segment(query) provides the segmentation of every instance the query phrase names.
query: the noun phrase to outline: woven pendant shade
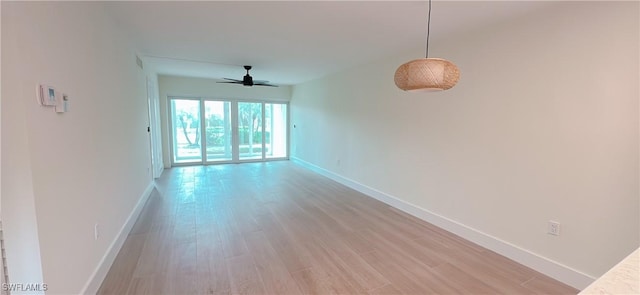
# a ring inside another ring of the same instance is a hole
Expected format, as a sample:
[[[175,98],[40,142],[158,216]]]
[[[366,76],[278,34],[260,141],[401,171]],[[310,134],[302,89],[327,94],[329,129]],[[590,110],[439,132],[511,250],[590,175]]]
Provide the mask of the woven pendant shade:
[[[417,90],[432,91],[446,90],[452,88],[459,81],[459,71],[456,65],[446,60],[438,58],[423,58],[410,61],[400,66],[396,71],[394,77],[394,81],[398,88],[407,91]]]

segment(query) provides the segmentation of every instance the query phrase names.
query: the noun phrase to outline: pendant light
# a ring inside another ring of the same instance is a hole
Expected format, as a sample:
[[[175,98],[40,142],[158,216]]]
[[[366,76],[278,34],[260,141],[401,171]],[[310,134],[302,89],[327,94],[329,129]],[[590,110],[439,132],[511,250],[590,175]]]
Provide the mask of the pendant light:
[[[431,10],[431,0],[429,0],[429,7],[427,27],[426,57],[410,61],[401,65],[396,71],[394,77],[394,81],[397,87],[406,91],[437,91],[449,89],[456,85],[459,79],[459,71],[455,64],[447,60],[439,58],[429,58],[429,41]]]

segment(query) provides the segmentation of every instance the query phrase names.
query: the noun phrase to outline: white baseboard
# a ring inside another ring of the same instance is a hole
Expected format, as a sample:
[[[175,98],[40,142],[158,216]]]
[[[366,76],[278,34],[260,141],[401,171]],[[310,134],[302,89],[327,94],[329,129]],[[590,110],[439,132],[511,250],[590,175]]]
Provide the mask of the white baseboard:
[[[434,213],[362,184],[323,168],[295,157],[291,157],[291,161],[299,165],[331,179],[335,181],[405,212],[479,245],[562,282],[580,290],[584,289],[595,280],[595,278],[572,268],[517,246],[505,241],[482,232],[469,226],[443,216]]]
[[[101,260],[82,290],[81,294],[96,294],[103,281],[107,274],[117,255],[138,218],[145,204],[155,187],[154,182],[151,182],[147,187],[139,199],[136,205],[133,209],[116,237],[110,245],[107,251]]]

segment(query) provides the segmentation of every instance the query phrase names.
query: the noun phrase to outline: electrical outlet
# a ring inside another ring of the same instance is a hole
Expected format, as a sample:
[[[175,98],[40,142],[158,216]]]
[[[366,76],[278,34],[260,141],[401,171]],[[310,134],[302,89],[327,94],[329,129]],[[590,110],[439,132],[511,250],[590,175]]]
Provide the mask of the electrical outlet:
[[[98,240],[99,236],[100,236],[99,231],[99,224],[96,223],[94,226],[94,236],[95,240]]]
[[[560,236],[561,225],[560,223],[556,221],[550,220],[548,224],[548,234],[558,236]]]

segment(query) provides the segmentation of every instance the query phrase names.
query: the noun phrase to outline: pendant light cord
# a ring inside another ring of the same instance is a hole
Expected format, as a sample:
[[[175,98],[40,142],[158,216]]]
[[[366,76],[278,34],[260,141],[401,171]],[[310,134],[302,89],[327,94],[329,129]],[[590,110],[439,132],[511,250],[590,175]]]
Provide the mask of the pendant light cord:
[[[431,0],[429,0],[428,3],[429,8],[428,13],[427,30],[426,49],[426,58],[428,58],[429,54],[429,43],[430,29],[431,11]]]

